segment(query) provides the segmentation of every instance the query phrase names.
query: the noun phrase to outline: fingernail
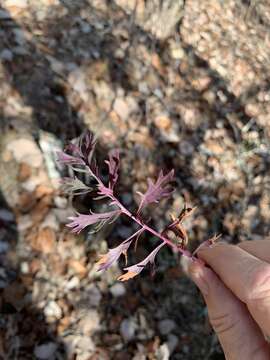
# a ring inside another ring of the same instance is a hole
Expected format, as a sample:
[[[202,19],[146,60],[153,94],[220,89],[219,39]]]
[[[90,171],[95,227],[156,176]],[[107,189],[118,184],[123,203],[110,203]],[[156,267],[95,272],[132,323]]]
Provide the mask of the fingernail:
[[[209,286],[207,276],[207,270],[204,265],[203,265],[198,262],[194,262],[190,265],[188,273],[190,277],[198,287],[202,293],[204,295],[208,295],[209,291]]]

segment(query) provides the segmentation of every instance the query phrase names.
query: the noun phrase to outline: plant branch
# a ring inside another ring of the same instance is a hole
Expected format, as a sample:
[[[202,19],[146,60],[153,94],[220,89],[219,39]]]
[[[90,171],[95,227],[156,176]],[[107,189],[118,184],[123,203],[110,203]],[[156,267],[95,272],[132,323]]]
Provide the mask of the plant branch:
[[[122,212],[124,214],[130,218],[143,228],[144,230],[149,232],[153,235],[159,238],[173,249],[185,256],[190,257],[192,257],[192,254],[187,250],[185,250],[179,247],[170,240],[158,232],[142,222],[142,221],[135,216],[114,196],[113,192],[110,192],[112,193],[106,196],[113,200],[114,204],[118,206]],[[96,175],[93,172],[89,166],[87,166],[88,169],[91,175],[98,183],[101,187],[106,187],[100,178]]]

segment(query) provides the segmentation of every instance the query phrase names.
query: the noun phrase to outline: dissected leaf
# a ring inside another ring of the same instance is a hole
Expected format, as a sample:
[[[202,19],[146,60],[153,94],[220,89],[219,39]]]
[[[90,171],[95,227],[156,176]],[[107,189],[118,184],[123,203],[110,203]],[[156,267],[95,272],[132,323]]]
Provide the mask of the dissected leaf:
[[[75,177],[76,178],[66,178],[62,179],[62,188],[66,193],[71,194],[78,195],[85,194],[92,191],[92,188],[84,184],[82,181]]]
[[[71,143],[65,148],[65,152],[61,151],[57,152],[58,161],[68,165],[87,165],[96,174],[97,168],[95,161],[92,161],[92,158],[96,143],[96,139],[94,137],[93,133],[88,130],[83,133],[77,141],[77,143]],[[80,171],[81,169],[75,167],[74,171]]]
[[[98,184],[98,197],[95,199],[102,199],[106,197],[110,197],[114,194],[113,193],[112,189],[109,188],[102,184]]]
[[[114,215],[109,219],[103,220],[96,224],[89,232],[89,234],[92,234],[97,232],[106,224],[111,224],[115,221],[116,221],[119,216],[120,214],[121,216],[121,211],[117,211],[116,210],[115,215]]]
[[[186,247],[188,244],[188,235],[186,230],[182,224],[183,221],[187,218],[191,216],[196,209],[198,207],[190,208],[192,207],[187,207],[185,202],[184,207],[178,216],[179,217],[175,217],[172,213],[170,215],[172,222],[163,230],[162,234],[167,234],[169,230],[173,232],[180,240],[180,243],[182,247]]]
[[[119,177],[120,160],[118,150],[112,150],[109,154],[109,159],[104,162],[108,165],[109,175],[109,180],[108,185],[104,184],[102,179],[99,174],[98,166],[93,155],[96,143],[94,136],[90,131],[86,131],[77,141],[72,143],[66,148],[66,152],[58,152],[58,159],[69,166],[75,171],[83,173],[88,173],[95,180],[97,187],[97,199],[104,198],[109,199],[109,206],[114,205],[117,210],[101,213],[79,214],[69,218],[70,222],[66,225],[75,233],[79,233],[89,225],[94,225],[93,231],[97,231],[105,224],[114,222],[120,214],[124,214],[141,226],[140,229],[114,249],[110,249],[106,254],[102,255],[98,262],[99,270],[106,270],[123,254],[127,261],[127,252],[132,242],[135,241],[135,249],[139,237],[144,231],[148,231],[162,240],[163,242],[159,245],[142,261],[134,265],[124,268],[126,272],[118,278],[121,281],[125,281],[136,276],[149,264],[154,267],[155,258],[159,250],[167,243],[173,248],[180,251],[182,255],[190,257],[192,256],[188,250],[185,250],[185,239],[187,239],[186,231],[182,225],[182,221],[190,214],[193,209],[185,207],[178,217],[172,217],[172,223],[167,226],[163,233],[159,233],[148,226],[146,222],[141,220],[141,212],[147,205],[159,202],[161,199],[169,197],[173,193],[173,188],[170,183],[175,175],[173,170],[165,175],[161,170],[156,181],[147,180],[148,184],[147,190],[144,194],[140,193],[141,199],[137,213],[133,215],[118,199],[114,194],[114,189]],[[84,194],[93,190],[76,177],[64,179],[63,186],[68,192],[75,194]],[[182,247],[176,246],[167,236],[165,231],[172,230],[182,241]],[[216,237],[208,241],[210,242],[216,240]]]
[[[158,252],[166,243],[164,242],[158,246],[142,261],[136,264],[129,267],[124,268],[125,271],[128,271],[117,278],[121,281],[126,281],[138,275],[145,267],[148,263],[154,265],[155,259],[156,256]]]
[[[83,158],[88,166],[91,166],[92,161],[93,153],[95,149],[96,141],[94,134],[89,130],[86,130],[79,139],[79,148]]]
[[[64,164],[71,165],[83,165],[85,164],[83,160],[81,158],[70,155],[62,151],[59,151],[56,153],[57,157],[57,161],[58,161]]]
[[[110,151],[109,156],[109,160],[107,160],[104,162],[108,165],[109,171],[109,188],[113,190],[114,187],[118,179],[119,175],[120,160],[119,155],[119,150],[115,150],[117,149]]]
[[[138,193],[142,198],[139,206],[137,214],[141,212],[143,208],[150,204],[159,202],[162,198],[164,198],[168,197],[172,194],[173,190],[173,188],[168,184],[173,180],[174,174],[174,170],[171,170],[167,175],[163,175],[162,171],[160,172],[157,180],[155,184],[151,179],[146,180],[148,181],[148,186],[147,190],[145,194],[143,194],[139,192]]]
[[[66,225],[71,228],[72,228],[72,232],[75,233],[79,233],[86,227],[93,224],[102,223],[103,226],[105,224],[104,223],[108,222],[114,218],[115,218],[115,216],[120,214],[122,212],[119,210],[115,210],[113,211],[102,213],[92,213],[88,215],[86,214],[78,214],[78,215],[74,217],[70,217],[68,218],[72,221]]]
[[[127,251],[134,238],[140,234],[145,230],[141,229],[140,229],[123,242],[118,246],[116,247],[117,248],[109,249],[108,253],[105,254],[101,256],[99,262],[98,260],[97,265],[99,265],[99,267],[98,271],[102,270],[106,270],[116,261],[117,261],[122,254],[126,256]]]
[[[70,143],[65,147],[65,151],[67,151],[67,152],[72,154],[72,155],[77,157],[81,157],[83,156],[78,145],[74,143],[70,142],[72,143]]]

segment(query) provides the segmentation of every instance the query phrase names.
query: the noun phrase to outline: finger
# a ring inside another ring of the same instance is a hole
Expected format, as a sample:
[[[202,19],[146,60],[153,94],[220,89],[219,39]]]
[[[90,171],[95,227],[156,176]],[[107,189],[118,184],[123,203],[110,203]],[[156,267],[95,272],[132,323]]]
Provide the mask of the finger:
[[[270,241],[268,240],[256,240],[254,241],[245,241],[238,244],[239,247],[244,250],[248,252],[254,256],[266,262],[270,262]]]
[[[236,359],[240,360],[251,359],[269,359],[269,349],[261,331],[250,315],[245,305],[237,298],[231,292],[220,280],[211,269],[193,262],[189,269],[190,276],[200,289],[202,293],[208,308],[209,319],[218,337],[224,351],[226,359]]]
[[[246,304],[252,316],[259,325],[266,335],[270,336],[270,265],[242,249],[236,246],[225,244],[218,244],[209,248],[204,247],[199,250],[198,256],[210,266],[218,275],[225,284],[240,300]]]

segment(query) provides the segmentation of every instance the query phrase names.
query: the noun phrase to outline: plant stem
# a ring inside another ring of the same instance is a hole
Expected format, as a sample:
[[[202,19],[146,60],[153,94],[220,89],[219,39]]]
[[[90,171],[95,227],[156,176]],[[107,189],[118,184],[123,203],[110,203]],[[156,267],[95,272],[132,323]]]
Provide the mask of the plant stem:
[[[139,225],[146,231],[150,232],[153,235],[159,238],[168,245],[178,252],[179,252],[183,255],[188,257],[192,257],[192,254],[187,250],[185,250],[179,247],[170,240],[162,235],[158,232],[142,222],[141,220],[137,218],[127,209],[125,207],[114,195],[112,192],[112,194],[107,196],[119,207],[122,212],[134,221]],[[89,166],[88,168],[91,174],[95,179],[101,187],[106,187],[103,183],[101,179],[93,173]]]

